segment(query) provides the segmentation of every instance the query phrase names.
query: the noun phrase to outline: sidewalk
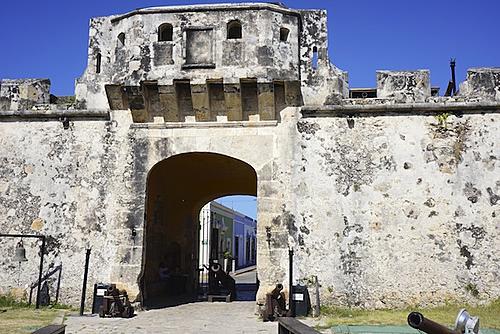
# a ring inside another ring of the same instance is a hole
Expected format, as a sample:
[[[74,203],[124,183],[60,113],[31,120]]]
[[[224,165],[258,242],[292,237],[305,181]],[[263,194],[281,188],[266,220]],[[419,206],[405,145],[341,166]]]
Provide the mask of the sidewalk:
[[[247,272],[256,270],[256,265],[252,265],[252,266],[247,267],[235,270],[234,273],[231,273],[231,276],[236,276]]]

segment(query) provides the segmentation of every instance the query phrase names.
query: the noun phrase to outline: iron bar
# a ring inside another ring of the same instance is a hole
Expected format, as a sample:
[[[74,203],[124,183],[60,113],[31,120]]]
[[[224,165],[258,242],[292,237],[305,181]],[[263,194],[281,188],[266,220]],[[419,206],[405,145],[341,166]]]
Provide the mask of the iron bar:
[[[455,71],[455,67],[456,63],[455,59],[452,58],[450,61],[450,65],[452,78],[452,84],[453,82],[452,91],[452,96],[455,96],[456,94],[456,84]]]
[[[33,238],[42,239],[42,244],[40,250],[40,263],[39,268],[38,285],[37,290],[36,305],[36,309],[39,309],[40,305],[40,289],[42,276],[43,266],[43,262],[45,247],[45,236],[43,235],[29,234],[0,234],[0,237],[24,238]]]
[[[417,312],[411,312],[407,318],[408,323],[411,327],[429,334],[459,334],[459,332],[455,330],[452,330],[442,325],[424,317],[421,313]]]
[[[62,266],[61,264],[59,271],[57,286],[56,291],[55,303],[57,306],[59,297],[60,289],[61,280],[62,272]]]
[[[59,288],[61,276],[62,265],[61,264],[57,266],[54,269],[47,273],[43,276],[41,282],[44,282],[57,272],[59,272],[59,273],[58,290]],[[31,284],[30,289],[29,299],[29,303],[31,306],[32,299],[32,295],[33,289],[37,287],[39,283],[36,281],[35,283]],[[59,290],[57,291],[56,299],[56,301],[59,293]]]
[[[288,316],[291,317],[295,317],[295,305],[293,301],[293,258],[294,252],[292,248],[290,248],[289,251],[289,312]]]
[[[57,286],[56,292],[55,303],[57,306],[59,297],[60,289],[61,280],[62,272],[62,266],[61,269],[59,271]]]
[[[80,316],[83,316],[84,310],[86,293],[86,289],[88,274],[89,261],[91,250],[92,249],[87,249],[86,252],[86,257],[85,264],[83,281],[82,292],[80,310]]]
[[[41,253],[40,258],[39,273],[37,290],[36,305],[36,309],[38,309],[40,305],[40,296],[41,284],[43,267],[43,263],[45,244],[45,236],[43,236],[42,239]]]

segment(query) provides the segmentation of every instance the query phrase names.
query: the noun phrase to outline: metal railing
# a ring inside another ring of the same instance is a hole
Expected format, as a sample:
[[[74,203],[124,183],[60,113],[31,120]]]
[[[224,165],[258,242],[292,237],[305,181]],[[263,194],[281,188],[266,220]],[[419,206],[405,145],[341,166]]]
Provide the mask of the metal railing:
[[[61,279],[62,268],[62,264],[60,264],[50,271],[43,276],[39,283],[38,281],[31,284],[30,288],[29,299],[29,305],[31,305],[32,301],[32,295],[34,288],[38,287],[39,284],[42,284],[55,274],[58,273],[57,288],[56,287],[55,305],[56,303],[57,305],[59,296]]]

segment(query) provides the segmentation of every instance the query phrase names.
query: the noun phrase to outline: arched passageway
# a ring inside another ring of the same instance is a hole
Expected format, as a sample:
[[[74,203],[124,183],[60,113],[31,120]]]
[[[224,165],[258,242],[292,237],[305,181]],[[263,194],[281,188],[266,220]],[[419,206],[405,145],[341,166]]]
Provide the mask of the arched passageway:
[[[212,200],[223,196],[240,194],[257,196],[257,176],[255,170],[248,164],[240,160],[220,154],[196,152],[176,155],[157,163],[149,173],[147,181],[146,216],[142,275],[139,280],[143,305],[149,307],[173,305],[192,300],[196,297],[198,282],[199,226],[199,213],[203,205]],[[160,277],[161,267],[167,267],[170,277],[167,285]]]

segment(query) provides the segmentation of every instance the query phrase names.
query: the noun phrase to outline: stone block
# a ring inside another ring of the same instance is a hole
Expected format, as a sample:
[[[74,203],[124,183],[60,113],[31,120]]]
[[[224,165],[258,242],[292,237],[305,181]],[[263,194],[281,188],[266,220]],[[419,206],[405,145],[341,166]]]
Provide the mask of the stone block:
[[[125,94],[123,94],[123,87],[119,85],[106,85],[105,87],[106,93],[108,100],[109,105],[111,110],[123,110],[128,109],[128,102],[127,98]]]
[[[250,116],[257,115],[259,114],[258,93],[257,82],[254,80],[246,80],[241,82],[240,86],[241,92],[241,100],[242,116],[242,120],[249,120]]]
[[[301,89],[301,85],[299,81],[285,81],[284,86],[285,84],[285,102],[287,106],[292,106],[296,107],[301,106],[303,105]]]
[[[208,87],[208,91],[210,107],[210,120],[216,120],[218,116],[226,116],[227,119],[226,109],[224,89],[224,86],[222,82],[207,82]]]
[[[175,88],[177,101],[177,105],[179,110],[180,121],[187,121],[187,118],[195,118],[195,113],[193,107],[193,103],[191,89],[191,84],[186,81],[176,81],[175,84]]]
[[[144,95],[145,108],[148,115],[148,122],[152,121],[154,117],[163,117],[163,113],[160,101],[159,94],[159,86],[155,83],[144,83],[142,85],[143,97]]]
[[[171,65],[174,64],[173,55],[173,44],[170,42],[158,42],[153,44],[154,58],[153,62],[155,66],[167,65]]]
[[[230,40],[223,41],[223,45],[222,64],[224,66],[241,66],[244,61],[244,44],[239,40],[234,39]]]
[[[241,105],[240,88],[240,84],[224,84],[224,95],[225,103],[227,111],[227,116],[229,121],[237,121],[242,120],[242,110]]]
[[[163,117],[166,122],[179,122],[179,112],[178,108],[176,95],[175,88],[172,84],[168,86],[159,86],[159,94],[160,104],[163,111]]]
[[[465,95],[480,97],[489,100],[500,101],[500,68],[476,68],[467,70],[467,80],[460,86],[460,92]]]
[[[425,102],[427,98],[431,96],[430,74],[428,70],[417,70],[415,71],[377,71],[377,97],[382,98],[393,99],[397,102],[405,103],[418,102]]]
[[[209,121],[213,120],[210,114],[210,108],[209,97],[207,87],[207,85],[191,85],[191,92],[193,108],[194,114],[195,112],[196,121]]]
[[[274,89],[273,83],[260,83],[257,85],[258,99],[258,104],[260,119],[263,120],[272,120],[276,119],[275,112]]]

